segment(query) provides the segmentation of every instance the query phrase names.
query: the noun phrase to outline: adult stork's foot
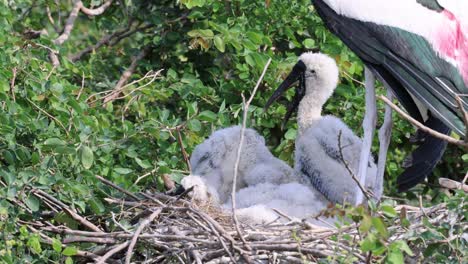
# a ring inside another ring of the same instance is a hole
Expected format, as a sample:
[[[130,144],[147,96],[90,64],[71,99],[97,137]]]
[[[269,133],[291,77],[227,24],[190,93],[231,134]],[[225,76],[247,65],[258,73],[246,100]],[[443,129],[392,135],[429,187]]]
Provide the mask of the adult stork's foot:
[[[366,186],[366,174],[369,162],[369,158],[371,153],[371,147],[376,125],[377,115],[376,103],[375,88],[375,79],[373,73],[365,66],[365,85],[366,93],[365,98],[366,106],[365,115],[363,123],[364,134],[363,143],[360,156],[359,168],[358,175],[358,179],[362,186]],[[356,203],[361,204],[364,199],[364,194],[358,189],[356,197]]]

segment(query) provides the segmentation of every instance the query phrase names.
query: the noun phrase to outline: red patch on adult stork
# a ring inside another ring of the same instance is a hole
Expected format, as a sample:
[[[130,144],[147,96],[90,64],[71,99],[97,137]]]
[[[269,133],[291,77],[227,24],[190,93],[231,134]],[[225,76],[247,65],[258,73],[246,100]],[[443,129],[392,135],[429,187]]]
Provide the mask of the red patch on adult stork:
[[[457,68],[462,76],[465,83],[468,87],[468,25],[464,25],[460,23],[460,22],[454,14],[447,10],[444,10],[443,13],[447,19],[445,23],[439,28],[439,32],[437,36],[436,47],[435,47],[442,56],[450,60]]]

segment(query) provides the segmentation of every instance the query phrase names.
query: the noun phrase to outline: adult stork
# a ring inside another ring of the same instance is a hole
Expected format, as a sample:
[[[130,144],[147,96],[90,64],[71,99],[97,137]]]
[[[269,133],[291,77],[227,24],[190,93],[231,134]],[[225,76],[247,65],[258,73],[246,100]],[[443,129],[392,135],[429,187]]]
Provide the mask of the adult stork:
[[[461,112],[456,102],[457,95],[468,94],[468,1],[454,0],[397,0],[393,1],[381,0],[312,0],[313,5],[329,30],[339,37],[365,64],[366,90],[366,112],[364,122],[364,143],[366,147],[362,149],[359,176],[361,182],[365,180],[365,169],[376,122],[374,75],[394,94],[411,116],[433,129],[445,134],[449,134],[451,129],[461,136],[465,136]],[[423,180],[433,169],[445,150],[446,143],[428,135],[422,135],[423,142],[411,156],[409,167],[397,178],[398,190],[403,191],[407,190]],[[461,97],[463,108],[468,109],[468,97]],[[425,117],[429,110],[429,116]]]

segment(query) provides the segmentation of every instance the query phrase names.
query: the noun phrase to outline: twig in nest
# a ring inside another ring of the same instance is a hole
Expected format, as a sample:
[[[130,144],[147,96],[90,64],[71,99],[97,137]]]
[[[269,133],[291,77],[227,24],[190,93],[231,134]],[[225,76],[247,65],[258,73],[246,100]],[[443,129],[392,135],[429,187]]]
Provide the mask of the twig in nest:
[[[110,181],[98,175],[95,175],[95,177],[105,184],[125,194],[133,199],[133,200],[138,201],[140,200],[137,196],[130,192],[116,185]]]
[[[341,161],[342,161],[345,166],[346,169],[358,186],[368,201],[369,199],[370,201],[370,196],[368,192],[365,188],[360,182],[352,170],[349,166],[348,162],[344,159],[342,141],[342,132],[340,129],[338,136],[338,147]]]
[[[240,160],[244,138],[244,134],[246,127],[247,120],[248,114],[248,110],[258,88],[271,62],[271,57],[269,59],[264,67],[263,71],[255,86],[253,91],[250,97],[246,103],[244,97],[242,94],[244,108],[243,111],[243,118],[240,136],[239,146],[237,152],[236,159],[234,167],[234,174],[232,186],[231,198],[233,219],[236,229],[240,238],[246,246],[248,244],[243,237],[239,225],[237,217],[235,210],[236,210],[236,189],[238,172]]]
[[[115,254],[126,248],[129,245],[130,241],[127,241],[115,247],[109,251],[104,255],[101,257],[99,257],[95,258],[96,264],[105,264],[107,260]]]
[[[388,98],[382,95],[379,95],[378,98],[385,102],[387,104],[401,116],[420,129],[420,130],[425,132],[436,138],[441,139],[451,144],[457,145],[466,148],[468,148],[468,143],[463,141],[464,140],[458,140],[429,128],[424,125],[407,114],[397,106],[391,102]]]
[[[126,264],[130,264],[131,259],[133,252],[132,252],[135,245],[137,241],[138,237],[145,227],[151,223],[160,213],[162,209],[157,209],[147,218],[141,222],[141,223],[136,230],[130,243],[127,250],[125,261]]]
[[[129,67],[122,75],[118,82],[114,88],[114,92],[104,98],[103,103],[105,104],[114,100],[118,97],[120,93],[120,89],[125,85],[135,70],[140,60],[141,60],[148,54],[151,49],[151,45],[146,45],[140,52],[132,61],[130,66]]]

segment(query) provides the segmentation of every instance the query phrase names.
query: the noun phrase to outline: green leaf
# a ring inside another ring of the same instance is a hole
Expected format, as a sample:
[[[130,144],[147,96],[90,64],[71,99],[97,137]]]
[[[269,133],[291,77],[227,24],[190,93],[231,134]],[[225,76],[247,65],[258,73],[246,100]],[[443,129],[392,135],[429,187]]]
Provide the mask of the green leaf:
[[[76,247],[67,247],[63,250],[62,254],[66,256],[73,256],[77,254],[78,250],[77,251]]]
[[[372,225],[372,218],[367,215],[363,215],[363,218],[359,227],[359,229],[363,232],[368,232],[370,229]]]
[[[73,264],[73,259],[71,257],[67,257],[65,261],[65,264]]]
[[[39,254],[42,252],[41,244],[40,243],[40,239],[38,235],[33,235],[28,239],[27,244],[28,246],[34,253]]]
[[[396,241],[392,244],[395,244],[397,248],[398,248],[409,255],[410,256],[414,256],[414,254],[406,242],[401,240],[397,240],[399,241]]]
[[[193,131],[196,132],[200,131],[201,129],[201,122],[199,120],[195,119],[192,119],[188,121],[188,128]]]
[[[62,250],[62,245],[61,241],[55,238],[53,238],[52,241],[52,247],[55,252],[60,253]]]
[[[386,238],[388,234],[387,231],[386,227],[384,223],[381,218],[377,217],[373,217],[372,219],[372,223],[373,225],[376,229],[382,236]]]
[[[468,154],[463,154],[462,157],[463,162],[464,161],[468,161]]]
[[[393,264],[403,264],[404,262],[404,257],[402,251],[398,249],[392,249],[388,254],[386,263]]]
[[[290,128],[285,134],[285,138],[289,140],[293,140],[295,139],[297,134],[297,130],[293,128]]]
[[[393,207],[388,205],[382,205],[381,208],[382,212],[387,216],[392,218],[397,216],[397,213]]]
[[[360,243],[361,250],[365,252],[370,251],[376,248],[376,245],[377,241],[374,235],[370,234]]]
[[[62,146],[66,144],[65,142],[57,138],[50,138],[46,140],[43,144],[46,146]]]
[[[148,169],[153,167],[151,163],[147,160],[142,160],[138,158],[135,158],[136,163],[141,167],[144,169]]]
[[[100,214],[104,213],[106,208],[105,207],[103,203],[98,199],[92,199],[88,200],[88,201],[91,208],[95,214]]]
[[[249,39],[256,44],[262,44],[263,40],[263,35],[255,32],[247,32],[246,34]]]
[[[313,39],[309,38],[308,38],[304,40],[303,43],[304,47],[308,49],[311,49],[315,47],[315,41]]]
[[[13,153],[10,151],[6,150],[2,152],[2,154],[4,158],[7,162],[10,165],[14,165],[15,163],[15,157]]]
[[[11,185],[15,182],[16,178],[15,174],[0,169],[0,174],[5,181],[7,185]]]
[[[217,114],[209,110],[204,110],[206,111],[202,111],[198,116],[199,119],[204,121],[213,122],[217,120],[218,118]]]
[[[119,174],[125,175],[130,173],[134,170],[131,169],[118,167],[113,169],[115,170],[114,171]]]
[[[197,29],[195,30],[190,31],[186,34],[189,34],[187,35],[194,38],[197,37],[203,37],[210,38],[214,36],[214,34],[212,30],[208,29]]]
[[[34,196],[33,195],[29,195],[27,199],[25,201],[26,205],[31,209],[31,211],[35,212],[39,210],[40,201]]]
[[[219,35],[215,36],[213,40],[214,42],[215,47],[221,52],[224,53],[225,51],[225,43],[223,39],[219,36],[217,36]]]
[[[82,164],[85,169],[90,169],[93,164],[94,160],[94,156],[93,152],[91,148],[87,146],[83,146],[81,149],[81,160]]]

